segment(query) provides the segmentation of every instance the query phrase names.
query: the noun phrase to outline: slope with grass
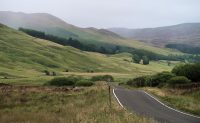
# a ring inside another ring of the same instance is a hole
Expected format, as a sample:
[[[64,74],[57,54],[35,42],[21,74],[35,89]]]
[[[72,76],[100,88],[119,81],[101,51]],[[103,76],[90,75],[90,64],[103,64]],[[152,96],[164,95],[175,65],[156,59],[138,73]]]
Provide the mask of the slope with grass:
[[[44,75],[43,72],[45,70],[54,71],[61,75],[65,74],[64,70],[69,69],[70,72],[75,72],[75,74],[78,72],[84,73],[92,69],[95,73],[98,72],[101,74],[103,72],[116,75],[116,77],[119,77],[117,73],[121,74],[120,78],[124,78],[136,76],[156,73],[162,71],[167,71],[171,70],[173,66],[167,66],[167,63],[163,62],[151,62],[150,65],[145,66],[139,64],[135,64],[131,62],[131,55],[127,53],[118,54],[114,55],[106,55],[98,53],[81,51],[77,49],[68,46],[64,46],[45,40],[35,38],[25,34],[21,32],[7,27],[3,25],[0,25],[0,77],[18,78],[38,76]]]
[[[69,24],[58,18],[49,14],[43,13],[35,13],[31,14],[12,12],[4,11],[0,11],[0,23],[2,23],[11,27],[17,29],[20,27],[28,28],[36,30],[44,31],[47,33],[58,36],[67,38],[72,37],[86,43],[94,44],[99,46],[100,45],[104,46],[113,45],[118,45],[131,47],[139,49],[143,49],[157,53],[166,55],[173,54],[182,54],[179,52],[174,50],[170,50],[165,48],[158,48],[139,41],[128,39],[123,38],[118,35],[114,33],[104,29],[88,28],[82,28]]]

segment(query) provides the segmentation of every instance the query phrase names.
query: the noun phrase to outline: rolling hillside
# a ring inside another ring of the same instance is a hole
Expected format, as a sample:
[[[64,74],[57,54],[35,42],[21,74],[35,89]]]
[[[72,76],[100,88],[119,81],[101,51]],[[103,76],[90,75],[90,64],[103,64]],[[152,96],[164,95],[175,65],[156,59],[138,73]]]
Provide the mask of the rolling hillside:
[[[88,28],[82,28],[69,24],[58,18],[49,14],[43,13],[36,13],[32,14],[20,13],[15,12],[1,11],[0,14],[0,23],[4,24],[10,27],[17,29],[20,27],[29,28],[37,30],[44,31],[49,34],[52,34],[58,36],[67,38],[72,37],[81,41],[82,42],[98,45],[106,45],[104,46],[113,45],[118,45],[136,48],[139,49],[143,49],[157,53],[166,55],[173,54],[180,54],[180,52],[163,48],[160,48],[152,46],[142,42],[130,39],[126,39],[114,33],[104,29]]]
[[[173,67],[166,66],[166,64],[159,63],[155,62],[151,62],[150,65],[145,66],[139,64],[135,64],[131,62],[131,55],[129,54],[106,55],[97,53],[81,51],[77,49],[68,46],[64,46],[45,40],[35,38],[25,34],[19,31],[15,30],[3,25],[0,25],[0,77],[8,76],[9,77],[20,77],[35,76],[42,75],[43,70],[57,71],[55,72],[61,73],[67,69],[71,72],[87,72],[87,70],[92,70],[95,72],[126,73],[134,75],[152,74],[160,71],[169,70]]]
[[[195,46],[200,46],[200,23],[186,23],[177,25],[163,27],[153,28],[135,29],[117,28],[110,28],[109,30],[122,36],[127,38],[131,38],[135,39],[140,40],[147,43],[162,47],[163,46],[170,43],[187,44]]]

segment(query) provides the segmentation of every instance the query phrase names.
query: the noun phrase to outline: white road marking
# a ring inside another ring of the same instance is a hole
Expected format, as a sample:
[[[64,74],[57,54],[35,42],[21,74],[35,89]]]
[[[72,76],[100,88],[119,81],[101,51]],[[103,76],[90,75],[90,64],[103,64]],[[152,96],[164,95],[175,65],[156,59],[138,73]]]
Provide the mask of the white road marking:
[[[121,107],[125,109],[121,102],[119,100],[115,93],[115,90],[113,88],[113,93],[114,95]]]
[[[197,118],[200,118],[200,117],[186,113],[172,108],[166,105],[154,97],[148,93],[144,91],[141,92],[143,92],[158,102],[164,106],[170,109],[180,113],[186,115]]]

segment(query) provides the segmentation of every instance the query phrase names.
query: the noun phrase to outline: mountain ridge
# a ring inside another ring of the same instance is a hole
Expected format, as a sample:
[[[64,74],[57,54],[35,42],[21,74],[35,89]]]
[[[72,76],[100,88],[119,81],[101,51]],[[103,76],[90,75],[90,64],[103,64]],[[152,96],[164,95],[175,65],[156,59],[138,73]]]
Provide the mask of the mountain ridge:
[[[173,51],[165,48],[159,48],[140,42],[136,40],[128,39],[122,37],[110,31],[104,29],[88,28],[82,28],[69,24],[62,20],[50,14],[44,14],[44,16],[40,13],[34,13],[32,14],[11,12],[0,11],[0,23],[2,23],[10,27],[17,29],[20,27],[33,29],[35,30],[42,31],[46,33],[65,38],[67,38],[71,37],[88,44],[92,44],[105,46],[112,45],[117,45],[135,48],[138,49],[143,49],[156,53],[168,55],[171,54],[179,54],[181,53],[177,51]]]
[[[175,43],[192,44],[196,46],[200,46],[200,23],[183,23],[181,24],[168,26],[151,28],[134,29],[118,28],[111,28],[107,29],[122,36],[128,38],[133,38],[148,43],[163,47],[164,46],[167,44],[171,43]]]

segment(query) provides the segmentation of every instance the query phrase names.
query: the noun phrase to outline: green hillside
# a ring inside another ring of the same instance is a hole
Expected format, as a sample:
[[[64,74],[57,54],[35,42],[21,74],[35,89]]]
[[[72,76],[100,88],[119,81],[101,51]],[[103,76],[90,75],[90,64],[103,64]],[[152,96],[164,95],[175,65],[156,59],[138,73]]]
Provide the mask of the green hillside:
[[[131,63],[131,54],[126,53],[113,55],[106,55],[98,53],[89,52],[81,51],[77,49],[68,46],[64,46],[44,40],[35,38],[25,34],[21,32],[7,27],[3,25],[0,25],[0,77],[22,77],[39,76],[43,75],[44,70],[54,71],[60,74],[66,74],[62,71],[64,71],[68,68],[70,72],[81,72],[83,73],[89,70],[93,70],[96,74],[96,72],[100,72],[100,73],[104,72],[108,74],[114,74],[119,77],[117,73],[121,74],[121,76],[126,76],[130,77],[135,76],[146,74],[151,74],[157,72],[164,71],[172,69],[164,63],[152,62],[146,66],[138,64]]]
[[[138,49],[142,49],[154,52],[155,53],[166,55],[173,54],[181,54],[181,53],[177,51],[164,48],[160,48],[152,46],[142,42],[131,39],[125,39],[114,33],[104,29],[88,28],[82,28],[69,24],[58,18],[49,14],[43,13],[39,13],[29,14],[23,13],[9,12],[1,11],[0,14],[0,23],[2,23],[11,27],[17,29],[20,27],[28,28],[37,30],[44,31],[47,33],[62,37],[68,38],[71,37],[75,38],[81,41],[82,42],[91,43],[99,46],[100,45],[118,45],[136,48]]]

